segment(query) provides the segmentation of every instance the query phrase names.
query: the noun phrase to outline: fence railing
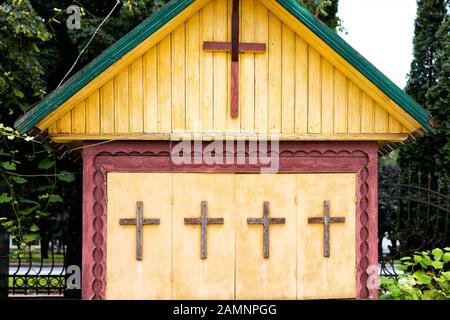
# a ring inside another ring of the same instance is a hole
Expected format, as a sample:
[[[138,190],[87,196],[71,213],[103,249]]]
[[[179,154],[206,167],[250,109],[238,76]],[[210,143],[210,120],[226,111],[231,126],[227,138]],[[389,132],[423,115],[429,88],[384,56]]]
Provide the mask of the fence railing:
[[[58,239],[53,239],[48,242],[48,247],[45,252],[41,249],[31,248],[31,247],[26,250],[12,250],[9,262],[9,275],[8,284],[10,296],[39,296],[43,295],[60,296],[64,295],[65,288],[66,266],[65,268],[66,254],[66,247],[62,240]]]
[[[450,198],[450,184],[446,183],[438,176],[434,176],[430,173],[416,172],[402,172],[396,167],[381,167],[379,171],[379,250],[380,274],[387,276],[397,275],[396,265],[401,257],[420,251],[449,246],[450,240],[449,228]]]

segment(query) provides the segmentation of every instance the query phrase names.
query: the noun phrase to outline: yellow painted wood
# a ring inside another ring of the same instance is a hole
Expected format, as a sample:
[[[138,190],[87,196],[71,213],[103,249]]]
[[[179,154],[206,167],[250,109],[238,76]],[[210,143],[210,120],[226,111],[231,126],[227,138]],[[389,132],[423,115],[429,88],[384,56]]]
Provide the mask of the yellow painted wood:
[[[120,71],[107,81],[102,75],[101,86],[89,89],[90,94],[83,93],[84,99],[76,98],[66,112],[56,111],[59,115],[54,122],[45,120],[39,124],[41,129],[48,129],[41,124],[53,124],[48,133],[60,141],[73,137],[79,140],[84,133],[86,139],[96,137],[101,140],[107,136],[115,138],[133,136],[141,136],[148,139],[158,136],[165,136],[170,140],[171,134],[202,135],[207,136],[225,134],[230,135],[279,134],[293,140],[322,140],[326,137],[335,136],[342,140],[342,135],[348,133],[347,140],[351,140],[359,134],[372,134],[372,141],[390,134],[411,133],[418,128],[413,121],[406,119],[383,94],[378,93],[301,26],[283,13],[281,9],[265,0],[247,0],[242,2],[240,31],[241,41],[267,43],[267,53],[240,53],[240,115],[236,118],[230,118],[230,52],[205,52],[202,47],[204,41],[231,41],[231,24],[232,0],[212,0],[200,6],[170,31],[140,54],[136,53]],[[75,108],[74,101],[86,103],[85,123],[73,126],[82,116]],[[78,120],[72,119],[75,114]]]
[[[329,62],[322,58],[322,83],[321,87],[322,105],[322,117],[321,122],[322,126],[321,131],[323,133],[333,133],[334,131],[334,74],[334,68]]]
[[[269,113],[268,111],[269,119],[269,134],[281,133],[282,110],[281,109],[281,86],[282,76],[281,72],[282,66],[282,45],[281,41],[282,31],[282,23],[276,16],[269,12],[269,42],[268,46],[269,64]]]
[[[308,132],[308,62],[309,58],[308,57],[309,49],[308,45],[300,36],[296,35],[296,46],[295,69],[295,132],[300,134],[304,134]]]
[[[186,30],[184,23],[174,31],[172,37],[172,105],[171,109],[172,115],[172,132],[185,132],[186,106],[186,67],[185,60],[186,62],[185,34]]]
[[[214,90],[213,86],[214,84],[212,71],[214,70],[214,53],[210,51],[204,51],[202,48],[203,41],[214,41],[214,1],[210,1],[200,12],[201,43],[200,44],[200,90],[201,97],[200,106],[201,132],[208,132],[213,131],[214,123],[214,109],[213,105],[214,99]]]
[[[240,77],[239,96],[241,123],[241,132],[254,132],[255,116],[255,53],[240,53]],[[256,30],[255,21],[255,0],[247,0],[241,2],[241,8],[242,14],[240,15],[242,31],[240,34],[240,40],[243,42],[255,42],[255,34]]]
[[[321,133],[322,100],[321,85],[321,57],[316,50],[309,46],[309,90],[308,97],[309,95],[308,106],[308,133]]]
[[[154,47],[147,52],[144,56],[144,131],[148,133],[154,133],[158,132],[158,74],[157,49],[158,48]]]
[[[363,93],[362,95],[361,116],[361,132],[364,133],[370,133],[374,132],[374,102],[367,94]]]
[[[334,103],[334,132],[340,134],[347,133],[348,127],[347,114],[348,116],[348,83],[347,79],[339,70],[335,69],[334,78],[334,88],[335,92]]]
[[[140,56],[136,61],[132,63],[130,67],[129,98],[129,113],[130,132],[141,133],[143,132],[143,123],[144,125],[143,116],[143,60]]]
[[[255,133],[268,133],[268,114],[269,102],[268,98],[269,78],[269,69],[268,71],[269,63],[268,54],[255,54]],[[256,27],[255,36],[255,42],[267,44],[269,43],[269,14],[267,8],[258,1],[255,1],[255,23]]]
[[[348,133],[357,133],[361,132],[361,93],[359,89],[353,82],[349,81],[348,86],[348,112],[347,116],[348,120]]]
[[[329,140],[342,141],[350,140],[357,141],[387,141],[400,142],[405,141],[408,137],[408,133],[401,133],[363,134],[357,133],[355,134],[332,134],[328,135],[320,134],[280,134],[276,136],[281,140],[292,141],[306,141],[310,140],[317,141],[331,141]],[[103,134],[99,135],[73,134],[53,134],[52,139],[57,142],[66,143],[71,141],[94,140],[172,140],[179,140],[192,139],[193,137],[191,133],[161,133],[153,134],[141,134],[137,135],[133,134],[129,134],[117,135],[113,134],[107,135]],[[225,135],[221,132],[217,133],[202,134],[202,138],[206,141],[221,140],[260,140],[267,135],[242,133]]]
[[[234,299],[235,234],[234,179],[234,174],[173,174],[174,201],[173,210],[173,264],[172,299]],[[208,201],[208,217],[224,217],[224,225],[209,225],[207,231],[207,259],[200,259],[201,245],[201,227],[197,225],[184,225],[184,217],[193,218],[201,216],[201,201]]]
[[[68,112],[58,120],[57,124],[58,124],[57,128],[60,134],[61,133],[71,133],[72,131],[72,112]]]
[[[200,74],[199,68],[200,60],[200,49],[201,45],[200,40],[200,29],[199,31],[200,23],[199,14],[197,13],[186,22],[186,48],[188,52],[186,56],[186,70],[187,74],[186,85],[186,130],[190,132],[198,132],[200,129]]]
[[[101,123],[100,116],[100,100],[99,91],[97,90],[91,95],[86,99],[86,131],[88,134],[91,133],[98,133],[100,130],[100,121]]]
[[[172,98],[171,75],[171,36],[165,38],[159,43],[158,70],[158,131],[163,133],[167,132],[171,132],[172,124],[171,118],[172,112],[171,108],[172,106]]]
[[[389,115],[389,132],[392,133],[399,132],[403,132],[401,131],[402,129],[400,123],[391,115]]]
[[[129,110],[128,106],[129,98],[129,69],[127,68],[116,77],[114,87],[115,85],[115,133],[129,133]]]
[[[236,299],[296,299],[296,293],[296,207],[295,203],[296,185],[296,175],[236,175],[236,295]],[[252,217],[259,218],[263,216],[263,201],[270,201],[270,217],[286,217],[286,225],[271,225],[269,229],[270,259],[263,259],[263,225],[247,225],[247,218]]]
[[[214,83],[213,87],[214,93],[213,92],[214,101],[213,105],[214,111],[214,130],[219,131],[225,131],[227,127],[227,121],[229,114],[227,108],[228,102],[230,95],[228,88],[229,75],[228,70],[229,58],[228,53],[222,52],[214,52]],[[214,17],[214,41],[223,42],[228,40],[228,2],[223,0],[216,0],[214,3],[214,8],[215,12]]]
[[[374,116],[375,118],[374,127],[374,131],[377,133],[381,132],[381,133],[385,132],[389,132],[389,116],[387,112],[378,105],[376,103],[375,108],[375,112]]]
[[[171,204],[172,188],[172,175],[164,173],[108,173],[107,188],[108,197],[106,227],[107,232],[106,279],[106,299],[168,299],[172,298],[171,287],[172,253],[172,208]],[[143,261],[136,261],[136,226],[119,226],[119,219],[126,218],[136,218],[136,201],[143,201],[143,218],[160,218],[160,225],[153,225],[143,226]]]
[[[83,101],[75,107],[72,111],[72,132],[75,133],[82,133],[86,132],[86,128],[85,109],[85,101]]]
[[[296,34],[289,28],[283,24],[282,31],[282,133],[295,133],[295,66]]]
[[[356,174],[306,174],[297,176],[297,264],[297,299],[338,298],[356,298],[356,226],[355,222],[356,210]],[[308,217],[318,217],[323,216],[323,203],[326,199],[331,203],[330,215],[345,217],[346,221],[341,224],[330,224],[330,257],[326,258],[323,255],[323,224],[307,224]]]
[[[114,121],[115,117],[114,106],[114,82],[115,81],[111,80],[104,85],[100,90],[100,106],[101,124],[101,128],[100,133],[110,133],[114,132]]]

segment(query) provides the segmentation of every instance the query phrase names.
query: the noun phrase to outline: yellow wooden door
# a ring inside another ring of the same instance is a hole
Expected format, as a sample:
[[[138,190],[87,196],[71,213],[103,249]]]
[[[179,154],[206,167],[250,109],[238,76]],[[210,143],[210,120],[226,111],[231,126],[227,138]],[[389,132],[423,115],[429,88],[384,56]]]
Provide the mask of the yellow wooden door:
[[[173,266],[172,299],[234,299],[235,232],[234,174],[173,174]],[[201,202],[207,202],[207,218],[223,218],[223,224],[213,224],[207,225],[206,242],[206,256],[202,258],[201,249],[201,224],[186,225],[184,218],[200,218],[202,209]]]
[[[236,213],[236,299],[296,299],[296,207],[295,203],[296,189],[296,175],[236,175],[236,203],[235,207]],[[268,255],[264,257],[264,237],[262,224],[249,224],[248,218],[262,218],[264,212],[263,205],[266,201],[269,206],[269,218],[285,218],[284,224],[270,224],[268,230],[269,248]]]
[[[106,299],[171,299],[171,294],[172,234],[172,208],[171,204],[172,188],[172,175],[163,173],[108,173],[107,188],[108,201],[107,210],[107,246],[106,277]],[[142,260],[136,260],[136,225],[120,225],[118,220],[126,218],[131,219],[136,219],[137,201],[143,203],[143,217],[147,219],[160,218],[160,225],[144,225],[142,229],[143,237]]]
[[[298,270],[297,285],[298,299],[335,298],[356,298],[356,234],[355,230],[356,202],[356,174],[305,174],[297,176],[297,257],[297,266]],[[324,257],[324,223],[308,223],[308,218],[315,217],[323,217],[325,200],[329,202],[330,211],[330,217],[345,217],[345,223],[330,223],[329,257]]]
[[[247,174],[109,173],[108,177],[106,298],[111,299],[285,299],[356,298],[356,237],[355,230],[356,174],[285,174],[269,175]],[[140,259],[137,252],[136,213],[142,201],[143,219],[159,219],[158,224],[142,226],[142,250]],[[329,215],[329,241],[325,242],[324,227],[324,217],[325,207]],[[210,223],[203,226],[199,223],[203,218]],[[128,225],[118,222],[122,219],[128,219]],[[202,227],[206,232],[203,242]]]

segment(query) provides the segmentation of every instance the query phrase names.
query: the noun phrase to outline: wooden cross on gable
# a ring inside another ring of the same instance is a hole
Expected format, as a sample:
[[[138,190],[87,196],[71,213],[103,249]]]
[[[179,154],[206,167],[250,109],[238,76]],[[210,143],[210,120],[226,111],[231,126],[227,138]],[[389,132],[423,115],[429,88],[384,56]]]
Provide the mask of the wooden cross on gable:
[[[233,0],[232,23],[232,42],[203,42],[203,49],[206,51],[220,51],[231,52],[231,117],[238,117],[239,113],[239,53],[244,52],[262,53],[266,52],[266,44],[260,43],[243,43],[239,42],[239,14],[240,0]]]

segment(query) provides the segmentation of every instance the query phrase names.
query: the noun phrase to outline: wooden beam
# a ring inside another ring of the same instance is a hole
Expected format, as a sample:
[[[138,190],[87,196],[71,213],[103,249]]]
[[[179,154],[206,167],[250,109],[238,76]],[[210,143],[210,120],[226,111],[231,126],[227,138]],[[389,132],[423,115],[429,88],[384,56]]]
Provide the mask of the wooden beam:
[[[232,44],[228,42],[213,42],[205,41],[203,44],[203,50],[208,51],[216,51],[231,52],[232,46]],[[263,53],[267,51],[267,45],[264,43],[247,43],[243,42],[245,43],[239,43],[238,50],[239,48],[239,52],[242,52]]]

